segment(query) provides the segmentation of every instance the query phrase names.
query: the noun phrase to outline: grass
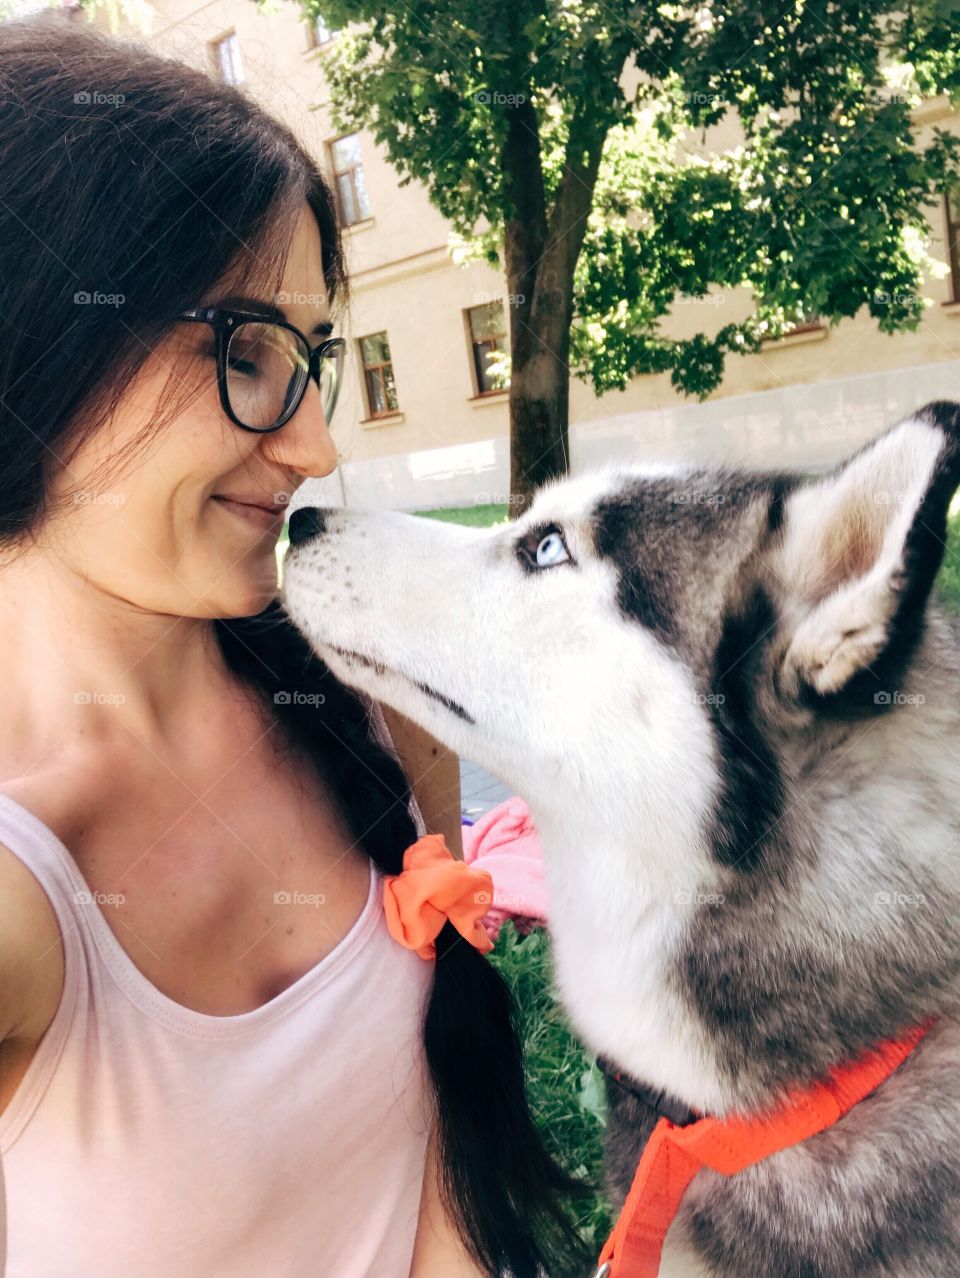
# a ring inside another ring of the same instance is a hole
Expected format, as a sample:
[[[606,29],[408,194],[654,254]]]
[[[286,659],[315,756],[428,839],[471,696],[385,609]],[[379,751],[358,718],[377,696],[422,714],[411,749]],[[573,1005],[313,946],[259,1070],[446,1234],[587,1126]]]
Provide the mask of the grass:
[[[960,612],[960,496],[953,504],[948,525],[947,549],[937,581],[936,589],[941,599],[951,610]],[[470,526],[484,527],[505,521],[510,515],[506,504],[488,504],[468,507],[442,508],[415,512],[423,517]]]
[[[951,515],[949,520],[946,550],[943,563],[937,578],[935,589],[943,603],[953,612],[960,612],[960,502],[955,502],[951,509]]]
[[[554,994],[549,938],[545,929],[536,929],[521,937],[510,921],[502,927],[491,959],[512,989],[517,1002],[531,1109],[548,1148],[566,1170],[595,1189],[577,1205],[575,1223],[595,1255],[599,1254],[612,1226],[610,1206],[600,1188],[602,1176],[605,1099],[602,1077],[591,1056],[575,1036]],[[490,526],[508,519],[508,505],[490,505],[417,511],[423,517],[478,527]]]
[[[477,527],[485,527],[508,520],[508,506],[504,504],[482,504],[476,506],[415,511],[420,516],[445,522]]]
[[[603,1079],[591,1056],[574,1036],[553,992],[550,946],[547,932],[540,927],[520,937],[512,922],[505,923],[490,958],[512,988],[518,1005],[531,1109],[548,1148],[566,1170],[595,1188],[578,1206],[574,1223],[598,1255],[612,1226],[610,1207],[599,1188],[602,1179],[603,1137],[606,1118]]]
[[[275,549],[278,573],[278,579],[282,576],[283,560],[284,556],[289,544],[289,539],[288,524],[285,522],[280,536]]]

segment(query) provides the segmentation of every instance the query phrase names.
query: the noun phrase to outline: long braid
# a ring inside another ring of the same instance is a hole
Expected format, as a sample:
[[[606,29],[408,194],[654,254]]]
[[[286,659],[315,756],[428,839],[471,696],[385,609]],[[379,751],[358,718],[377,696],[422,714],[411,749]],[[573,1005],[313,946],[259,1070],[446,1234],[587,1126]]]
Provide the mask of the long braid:
[[[585,1192],[547,1154],[526,1103],[523,1062],[512,994],[494,966],[461,938],[449,922],[438,936],[434,983],[424,1020],[424,1045],[437,1107],[441,1186],[445,1204],[475,1260],[492,1275],[532,1278],[588,1264],[584,1246],[564,1212],[563,1199]],[[400,872],[404,850],[418,835],[410,809],[410,785],[398,761],[374,738],[370,710],[362,698],[338,681],[293,625],[278,600],[256,617],[216,621],[217,637],[229,669],[264,695],[292,742],[312,760],[337,796],[353,836],[385,875]],[[324,697],[319,713],[315,698]]]

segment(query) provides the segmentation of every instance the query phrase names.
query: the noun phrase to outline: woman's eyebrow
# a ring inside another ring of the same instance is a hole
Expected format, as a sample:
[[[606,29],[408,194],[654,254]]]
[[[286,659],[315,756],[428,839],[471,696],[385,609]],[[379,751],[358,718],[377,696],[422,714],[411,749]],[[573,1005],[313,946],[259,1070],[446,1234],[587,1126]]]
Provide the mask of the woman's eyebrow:
[[[219,301],[217,305],[225,310],[232,308],[251,311],[262,314],[264,318],[287,321],[287,317],[282,308],[274,304],[259,299],[241,296],[230,296]],[[334,324],[328,320],[322,320],[315,324],[309,335],[327,337],[334,331]]]

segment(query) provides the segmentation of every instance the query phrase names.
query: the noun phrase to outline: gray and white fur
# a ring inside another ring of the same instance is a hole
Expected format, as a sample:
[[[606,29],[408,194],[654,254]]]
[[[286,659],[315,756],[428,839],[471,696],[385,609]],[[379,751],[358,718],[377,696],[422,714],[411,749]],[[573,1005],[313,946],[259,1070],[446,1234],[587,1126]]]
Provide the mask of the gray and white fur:
[[[729,1179],[705,1170],[694,1179],[667,1240],[660,1278],[955,1278],[960,1272],[960,656],[956,631],[929,596],[944,553],[948,505],[960,479],[960,405],[930,403],[822,478],[703,470],[663,475],[620,467],[547,485],[516,523],[479,531],[394,513],[305,509],[294,513],[283,588],[286,609],[336,676],[414,719],[453,750],[491,770],[526,798],[544,844],[557,989],[583,1041],[629,1076],[702,1113],[751,1115],[933,1014],[938,1024],[897,1072],[832,1128]],[[621,1087],[609,1085],[608,1183],[619,1206],[657,1115]]]

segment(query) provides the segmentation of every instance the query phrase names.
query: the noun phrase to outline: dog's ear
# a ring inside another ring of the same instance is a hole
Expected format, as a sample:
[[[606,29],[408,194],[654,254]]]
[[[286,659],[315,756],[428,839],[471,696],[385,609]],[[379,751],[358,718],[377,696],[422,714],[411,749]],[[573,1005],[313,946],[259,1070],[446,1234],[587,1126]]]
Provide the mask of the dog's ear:
[[[960,479],[960,404],[940,402],[929,404],[852,457],[827,478],[791,492],[786,499],[781,540],[772,565],[779,581],[788,644],[781,672],[781,689],[827,697],[841,693],[881,693],[909,660],[922,630],[925,604],[944,553],[948,506]]]

